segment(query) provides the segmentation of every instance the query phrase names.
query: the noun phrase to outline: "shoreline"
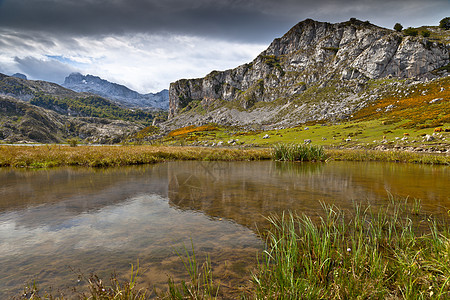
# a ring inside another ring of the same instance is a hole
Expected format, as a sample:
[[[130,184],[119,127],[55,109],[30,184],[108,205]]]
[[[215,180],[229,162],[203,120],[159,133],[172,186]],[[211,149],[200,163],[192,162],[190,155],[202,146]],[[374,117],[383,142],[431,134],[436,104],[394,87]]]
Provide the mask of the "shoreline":
[[[245,161],[274,160],[272,153],[272,148],[229,148],[225,147],[221,148],[182,146],[120,146],[116,145],[100,146],[84,146],[70,147],[66,145],[52,145],[18,146],[0,145],[0,167],[31,168],[46,168],[68,166],[95,167],[113,167],[131,165],[142,165],[168,161],[181,160],[216,161]],[[413,163],[418,164],[450,165],[450,155],[446,153],[414,152],[394,149],[388,150],[352,149],[325,148],[325,161],[367,161]]]

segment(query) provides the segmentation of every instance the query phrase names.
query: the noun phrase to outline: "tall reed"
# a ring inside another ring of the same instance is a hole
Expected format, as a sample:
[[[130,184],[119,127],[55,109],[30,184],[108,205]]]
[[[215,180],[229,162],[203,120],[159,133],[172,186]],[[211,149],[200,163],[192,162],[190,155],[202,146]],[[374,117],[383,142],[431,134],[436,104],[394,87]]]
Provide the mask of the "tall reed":
[[[273,147],[272,152],[272,156],[274,160],[285,161],[321,161],[326,159],[324,148],[321,146],[316,145],[294,144],[278,144]]]
[[[199,265],[196,257],[193,243],[192,246],[192,254],[189,253],[186,247],[184,247],[185,254],[177,253],[184,265],[185,269],[188,273],[190,281],[189,282],[183,281],[176,285],[172,278],[169,278],[168,283],[168,289],[166,292],[158,293],[158,299],[174,299],[178,300],[187,299],[217,299],[219,292],[219,286],[215,284],[213,279],[210,259],[208,256],[202,265]]]
[[[387,299],[450,299],[450,232],[447,226],[425,216],[412,218],[403,204],[395,204],[378,211],[368,207],[356,206],[354,215],[349,216],[335,206],[323,205],[324,216],[314,223],[309,216],[290,213],[268,218],[272,228],[267,235],[267,248],[260,258],[257,272],[252,276],[256,299]],[[423,224],[428,224],[428,228],[424,229]]]

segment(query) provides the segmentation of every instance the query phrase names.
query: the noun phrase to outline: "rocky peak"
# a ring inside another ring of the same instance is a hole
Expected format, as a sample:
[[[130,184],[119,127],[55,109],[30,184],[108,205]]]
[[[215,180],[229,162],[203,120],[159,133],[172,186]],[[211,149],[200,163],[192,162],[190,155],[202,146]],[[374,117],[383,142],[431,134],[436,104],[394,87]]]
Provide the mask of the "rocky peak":
[[[99,95],[115,101],[125,106],[132,107],[166,109],[168,108],[168,90],[164,90],[158,93],[141,94],[122,85],[105,80],[97,76],[91,75],[83,75],[79,73],[72,73],[66,77],[63,86],[78,92],[86,92]]]
[[[200,101],[203,106],[209,106],[217,100],[223,100],[237,103],[244,109],[252,108],[257,102],[272,102],[278,99],[294,100],[311,87],[325,87],[329,85],[352,86],[356,84],[360,85],[369,80],[387,77],[424,79],[433,77],[432,71],[449,63],[449,48],[445,45],[430,41],[422,37],[405,36],[401,33],[352,18],[346,22],[334,24],[307,19],[294,26],[283,36],[274,40],[269,47],[251,62],[233,69],[220,72],[215,71],[200,79],[180,80],[171,84],[169,92],[170,98],[169,118],[173,118],[192,101]],[[339,101],[339,98],[329,100]]]
[[[22,79],[27,80],[27,76],[21,73],[16,73],[10,76]]]
[[[84,77],[81,73],[75,72],[73,73],[72,73],[68,76],[65,78],[64,85],[73,84],[78,84],[83,83]]]

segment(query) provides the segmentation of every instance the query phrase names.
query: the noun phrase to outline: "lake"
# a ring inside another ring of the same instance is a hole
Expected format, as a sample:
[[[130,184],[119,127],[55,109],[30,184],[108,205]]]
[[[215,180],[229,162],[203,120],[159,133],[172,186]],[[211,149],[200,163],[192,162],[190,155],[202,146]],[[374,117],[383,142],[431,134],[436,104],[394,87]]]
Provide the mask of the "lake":
[[[431,214],[448,215],[450,207],[450,169],[445,166],[433,166],[387,163],[343,162],[316,163],[244,162],[171,162],[145,166],[103,169],[65,168],[42,170],[0,169],[0,299],[18,295],[25,285],[35,280],[44,290],[50,286],[69,295],[71,288],[82,288],[86,281],[78,275],[88,276],[92,271],[107,280],[112,272],[116,271],[120,278],[127,279],[132,265],[139,263],[142,283],[149,287],[165,288],[168,277],[187,279],[185,270],[177,253],[194,247],[199,261],[203,261],[206,255],[210,256],[215,278],[221,281],[220,289],[230,295],[240,295],[248,286],[251,272],[256,264],[256,256],[263,248],[263,241],[259,234],[267,225],[266,217],[289,210],[314,217],[320,215],[322,203],[333,204],[351,212],[354,203],[367,203],[375,207],[389,204],[389,195],[411,200],[420,199],[424,209]]]

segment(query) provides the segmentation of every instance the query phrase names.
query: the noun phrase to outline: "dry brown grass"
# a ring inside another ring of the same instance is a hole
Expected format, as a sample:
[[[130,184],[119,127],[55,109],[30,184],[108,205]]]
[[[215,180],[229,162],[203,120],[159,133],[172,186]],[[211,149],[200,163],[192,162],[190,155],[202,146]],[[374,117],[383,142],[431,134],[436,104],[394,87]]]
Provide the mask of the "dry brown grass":
[[[58,145],[26,146],[8,146],[2,145],[0,149],[0,167],[13,167],[42,168],[64,166],[103,167],[150,164],[160,162],[176,160],[221,161],[244,161],[267,160],[272,159],[273,153],[272,149],[266,148],[252,148],[248,149],[230,148],[186,147],[150,146],[81,146],[73,147]],[[351,150],[337,150],[329,149],[324,152],[328,160],[353,161],[371,161],[450,165],[450,156],[423,154],[399,151]]]
[[[215,161],[241,161],[271,159],[271,153],[269,149],[238,149],[216,148],[192,147],[137,146],[84,146],[72,147],[56,145],[44,145],[42,146],[0,146],[0,167],[26,167],[35,168],[65,166],[106,167],[130,165],[148,164],[172,160],[192,160]]]
[[[393,151],[395,150],[388,151],[366,150],[344,150],[330,149],[326,151],[327,159],[339,161],[367,161],[390,162],[408,163],[425,164],[446,165],[450,165],[450,156],[436,154],[420,153],[401,151]]]

